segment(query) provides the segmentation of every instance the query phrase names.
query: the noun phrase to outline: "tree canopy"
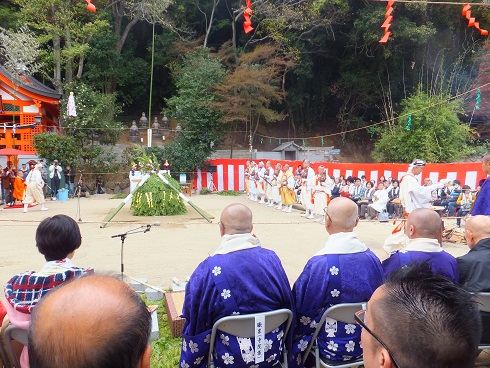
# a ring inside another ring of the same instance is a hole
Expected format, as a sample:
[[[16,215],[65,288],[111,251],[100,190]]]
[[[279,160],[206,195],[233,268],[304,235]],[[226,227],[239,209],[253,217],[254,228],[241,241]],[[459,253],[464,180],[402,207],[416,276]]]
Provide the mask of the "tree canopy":
[[[37,75],[64,94],[69,92],[63,87],[72,82],[81,83],[102,96],[107,95],[128,114],[140,113],[148,107],[150,67],[153,53],[155,75],[152,101],[153,115],[163,110],[180,121],[185,134],[180,143],[187,147],[186,141],[203,152],[209,152],[210,143],[218,144],[223,131],[229,129],[246,136],[260,132],[268,122],[288,122],[292,136],[303,137],[333,134],[361,144],[378,141],[375,158],[393,161],[407,158],[391,156],[380,148],[396,125],[392,123],[409,111],[422,92],[431,98],[446,100],[457,96],[459,107],[455,122],[473,126],[484,122],[490,96],[485,73],[488,47],[483,47],[485,39],[461,14],[462,5],[450,4],[395,3],[391,37],[385,45],[378,42],[384,33],[381,25],[385,19],[385,3],[347,0],[253,0],[251,17],[253,29],[249,34],[243,31],[245,0],[135,0],[97,1],[97,13],[88,13],[82,0],[10,0],[0,4],[0,22],[8,29],[26,23],[36,35],[42,46],[41,60],[44,65]],[[483,29],[490,29],[490,13],[486,7],[472,6],[472,15]],[[204,50],[208,55],[200,61],[205,65],[220,65],[207,70],[199,62],[188,68],[189,59]],[[475,89],[482,86],[480,109],[475,109]],[[414,129],[403,133],[415,136],[419,117],[413,112]],[[435,110],[429,109],[423,130],[430,126]],[[154,55],[151,48],[153,24],[156,32]],[[381,121],[383,126],[370,135],[371,127]],[[435,160],[443,159],[434,152],[427,156]],[[445,158],[456,159],[462,155],[445,154]],[[192,68],[187,75],[176,71]],[[466,134],[461,135],[470,143],[472,139]],[[186,90],[186,83],[195,85]]]

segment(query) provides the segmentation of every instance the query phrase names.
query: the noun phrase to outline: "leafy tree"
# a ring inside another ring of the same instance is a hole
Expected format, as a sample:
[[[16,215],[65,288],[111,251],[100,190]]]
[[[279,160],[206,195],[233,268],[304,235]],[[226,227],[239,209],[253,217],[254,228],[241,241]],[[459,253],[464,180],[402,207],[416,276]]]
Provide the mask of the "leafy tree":
[[[222,113],[224,122],[243,122],[250,127],[250,135],[254,136],[261,122],[275,122],[283,120],[285,115],[274,108],[283,101],[284,94],[281,88],[281,77],[284,69],[294,65],[292,58],[281,54],[280,50],[274,43],[257,46],[253,51],[241,55],[237,61],[238,67],[226,75],[223,83],[215,86],[216,93],[219,98],[214,104]]]
[[[460,100],[447,100],[447,96],[431,96],[423,92],[419,91],[401,103],[403,108],[397,121],[379,129],[380,139],[376,142],[373,157],[380,162],[410,162],[415,158],[425,159],[429,162],[454,162],[467,156],[470,151],[466,143],[472,140],[469,126],[460,123],[457,115],[462,109]],[[411,124],[408,117],[410,113]]]
[[[220,121],[221,114],[212,104],[216,98],[211,89],[212,86],[221,82],[225,73],[224,67],[218,59],[210,55],[209,49],[199,48],[195,51],[183,56],[183,66],[174,69],[173,74],[177,91],[177,95],[166,100],[168,107],[167,111],[169,116],[177,119],[182,128],[181,132],[168,150],[182,155],[187,158],[186,162],[182,162],[182,167],[179,171],[191,171],[205,160],[214,150],[214,146],[220,138],[223,131]],[[172,165],[176,166],[175,160]],[[181,169],[185,166],[185,170]]]
[[[80,148],[75,138],[72,136],[50,133],[40,133],[35,135],[34,136],[34,147],[41,158],[45,159],[49,162],[52,162],[56,159],[65,164],[73,165],[79,162]]]
[[[114,118],[120,111],[120,107],[115,103],[115,94],[104,94],[93,89],[89,86],[81,82],[74,82],[64,86],[67,91],[73,92],[75,97],[77,116],[65,116],[62,123],[65,133],[73,136],[79,143],[81,147],[88,145],[94,146],[95,140],[103,144],[115,144],[122,131],[122,124],[115,121]],[[60,101],[60,111],[67,111],[68,95]]]
[[[89,48],[88,44],[91,38],[110,24],[103,18],[105,13],[99,11],[95,14],[87,12],[84,2],[78,1],[54,0],[39,1],[35,0],[13,0],[14,3],[20,6],[22,19],[32,28],[41,32],[40,39],[48,48],[44,59],[46,66],[52,74],[51,80],[57,91],[62,92],[62,76],[68,84],[73,81],[74,77],[81,78],[85,60],[85,56]],[[79,67],[75,74],[75,66]]]

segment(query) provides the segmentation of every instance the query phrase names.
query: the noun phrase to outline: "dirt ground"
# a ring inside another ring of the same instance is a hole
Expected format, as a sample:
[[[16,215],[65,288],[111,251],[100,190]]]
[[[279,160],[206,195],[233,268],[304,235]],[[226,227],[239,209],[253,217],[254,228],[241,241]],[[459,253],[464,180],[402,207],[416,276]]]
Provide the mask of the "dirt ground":
[[[169,217],[133,217],[129,205],[125,206],[105,228],[100,228],[101,223],[122,200],[103,194],[80,199],[80,215],[77,211],[77,199],[72,199],[66,202],[56,201],[47,203],[48,211],[41,212],[39,206],[30,209],[28,213],[23,213],[21,209],[3,209],[0,213],[0,280],[6,281],[14,274],[29,270],[39,270],[45,262],[35,247],[35,232],[38,224],[43,218],[57,214],[67,214],[76,220],[81,219],[79,223],[83,237],[81,246],[73,258],[74,264],[81,267],[92,267],[97,271],[116,273],[120,272],[121,239],[111,237],[160,220],[161,226],[153,226],[149,232],[130,235],[125,239],[124,252],[125,274],[134,277],[146,277],[150,284],[166,288],[170,287],[173,276],[183,280],[193,272],[197,265],[218,247],[220,240],[218,224],[220,213],[226,205],[236,202],[245,204],[252,209],[254,217],[254,232],[264,247],[274,250],[281,259],[291,284],[296,280],[309,258],[321,248],[328,236],[323,226],[300,216],[300,210],[294,210],[290,214],[249,201],[244,194],[237,197],[213,195],[192,196],[191,201],[212,216],[212,223],[208,223],[190,206],[186,215]],[[385,223],[361,221],[356,231],[360,239],[382,259],[387,257],[381,247],[393,228],[393,223]],[[467,253],[467,245],[446,243],[443,247],[452,254],[458,256]]]

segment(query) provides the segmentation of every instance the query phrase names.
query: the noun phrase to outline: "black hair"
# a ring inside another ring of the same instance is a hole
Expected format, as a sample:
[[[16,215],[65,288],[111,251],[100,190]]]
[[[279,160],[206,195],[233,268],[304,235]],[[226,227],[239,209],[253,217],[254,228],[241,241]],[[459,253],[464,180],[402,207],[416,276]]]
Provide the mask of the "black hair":
[[[473,367],[477,354],[482,329],[479,309],[471,294],[461,286],[453,282],[441,274],[433,274],[428,263],[410,263],[389,275],[383,287],[386,295],[375,302],[376,315],[373,312],[373,325],[384,341],[389,342],[389,348],[400,366],[404,368],[468,368]]]
[[[36,245],[40,253],[44,255],[45,259],[48,261],[60,260],[65,258],[72,252],[79,248],[81,244],[81,234],[78,224],[71,218],[65,215],[56,215],[45,219],[39,224],[36,233]]]

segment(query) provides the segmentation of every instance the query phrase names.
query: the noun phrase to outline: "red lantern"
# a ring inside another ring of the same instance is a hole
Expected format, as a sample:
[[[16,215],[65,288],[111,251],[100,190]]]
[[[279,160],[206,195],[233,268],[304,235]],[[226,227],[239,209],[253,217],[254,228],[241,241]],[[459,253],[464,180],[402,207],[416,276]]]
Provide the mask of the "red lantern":
[[[389,38],[392,34],[393,33],[389,31],[391,27],[391,21],[393,20],[393,16],[391,15],[394,11],[393,6],[395,2],[395,0],[389,0],[386,7],[385,20],[381,27],[382,28],[384,28],[384,35],[382,38],[379,42],[382,43],[387,43],[387,42]]]
[[[87,4],[87,8],[86,9],[91,12],[95,13],[96,11],[96,7],[91,2],[91,0],[85,0]]]

